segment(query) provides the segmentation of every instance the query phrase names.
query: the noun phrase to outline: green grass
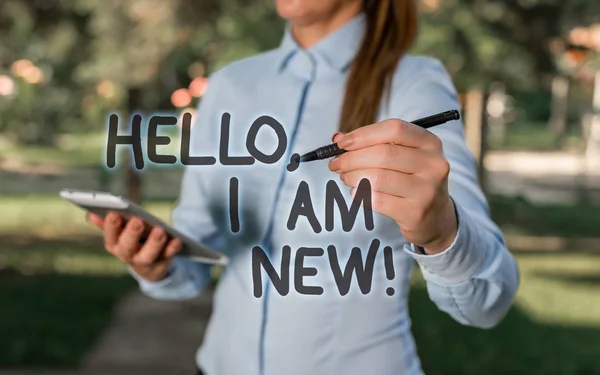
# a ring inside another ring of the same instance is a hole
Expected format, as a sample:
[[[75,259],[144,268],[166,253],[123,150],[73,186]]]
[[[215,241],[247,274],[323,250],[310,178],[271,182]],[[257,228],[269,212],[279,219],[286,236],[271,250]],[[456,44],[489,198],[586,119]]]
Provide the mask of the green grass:
[[[552,132],[548,130],[548,126],[546,123],[524,122],[509,124],[506,127],[506,133],[503,141],[492,139],[489,140],[489,148],[493,150],[522,151],[552,151],[556,150],[555,138]],[[565,139],[564,146],[568,148],[580,145],[581,141],[581,137],[578,132],[578,127],[574,124],[570,124]]]
[[[71,368],[77,366],[109,323],[119,297],[136,286],[122,264],[103,251],[99,231],[85,222],[82,210],[54,196],[5,196],[0,198],[0,332],[0,367]],[[569,375],[600,374],[600,265],[600,255],[576,252],[583,249],[566,249],[566,253],[517,255],[521,271],[521,285],[514,306],[500,325],[490,331],[461,326],[436,308],[427,295],[422,280],[415,278],[410,301],[413,330],[424,367],[430,375],[520,374]],[[536,235],[571,236],[585,236],[597,234],[593,229],[600,227],[598,208],[590,205],[572,206],[535,206],[519,200],[491,197],[490,202],[495,218],[503,228]],[[173,201],[151,201],[145,206],[162,219],[169,219]]]
[[[48,367],[55,368],[72,367],[78,365],[86,352],[90,349],[110,321],[115,306],[120,296],[135,286],[135,282],[127,275],[124,266],[118,261],[102,251],[100,246],[93,248],[82,246],[40,244],[36,245],[4,245],[0,254],[0,293],[2,304],[0,311],[0,367]]]
[[[86,213],[80,208],[56,195],[25,195],[21,196],[0,196],[0,236],[4,235],[25,237],[60,238],[71,236],[79,236],[98,235],[100,231],[85,221]],[[170,214],[175,200],[151,201],[143,205],[146,209],[158,217],[166,221],[170,221]]]
[[[501,324],[492,330],[481,330],[462,326],[437,309],[429,299],[422,282],[417,278],[413,286],[410,301],[413,330],[421,358],[428,374],[538,374],[543,375],[594,374],[600,372],[600,295],[600,256],[589,254],[522,254],[517,256],[520,265],[522,281],[515,305]],[[93,246],[15,246],[0,253],[0,261],[5,267],[0,273],[0,292],[3,302],[0,323],[0,367],[11,366],[63,368],[77,366],[111,319],[116,301],[121,295],[135,286],[120,263]]]
[[[571,237],[591,237],[600,236],[600,206],[582,203],[577,205],[537,205],[520,198],[509,198],[498,196],[490,196],[489,201],[493,218],[507,234],[518,234]],[[95,235],[99,232],[85,221],[85,212],[55,195],[25,195],[23,196],[0,196],[0,236],[5,235],[51,238],[59,238],[67,236]],[[150,200],[143,206],[151,212],[164,220],[169,221],[175,200]]]
[[[2,196],[0,200],[0,302],[0,367],[41,367],[60,368],[77,366],[109,323],[118,300],[127,291],[135,287],[136,283],[126,272],[124,265],[103,250],[100,231],[84,221],[84,211],[56,196]],[[153,202],[146,206],[151,212],[168,221],[172,202]]]
[[[550,375],[600,374],[600,278],[597,273],[600,268],[600,256],[587,254],[545,254],[525,255],[517,255],[521,273],[521,285],[514,305],[501,323],[490,331],[462,326],[437,309],[429,300],[422,282],[418,280],[413,287],[410,302],[411,315],[413,319],[413,331],[424,368],[428,374],[447,375],[511,374]]]
[[[503,230],[505,234],[520,234],[542,236],[577,237],[600,237],[600,206],[589,203],[581,203],[574,205],[544,204],[546,205],[533,204],[521,198],[509,198],[498,196],[492,196],[488,198],[492,215],[495,221]]]
[[[73,166],[91,166],[100,165],[104,160],[104,149],[107,136],[103,133],[92,133],[90,134],[71,134],[60,137],[57,145],[52,147],[36,146],[29,145],[25,146],[9,143],[0,147],[0,161],[4,159],[9,161],[31,165],[50,164],[60,165],[64,167]]]

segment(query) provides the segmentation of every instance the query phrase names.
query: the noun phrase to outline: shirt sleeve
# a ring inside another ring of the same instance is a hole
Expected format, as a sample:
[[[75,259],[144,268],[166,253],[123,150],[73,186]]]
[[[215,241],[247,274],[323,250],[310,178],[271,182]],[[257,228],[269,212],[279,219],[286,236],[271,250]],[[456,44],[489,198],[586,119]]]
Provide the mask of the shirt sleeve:
[[[449,192],[454,203],[458,221],[458,231],[453,243],[443,252],[433,255],[422,254],[414,245],[406,245],[404,249],[418,264],[427,283],[428,294],[439,309],[446,312],[462,324],[486,328],[496,325],[504,316],[510,307],[519,284],[518,268],[514,258],[507,249],[501,231],[490,218],[488,204],[478,182],[476,163],[466,144],[461,121],[453,121],[430,129],[435,134],[442,140],[444,153],[450,165]],[[436,113],[459,108],[457,93],[447,72],[438,61],[427,58],[415,58],[420,60],[406,79],[398,78],[405,83],[394,84],[390,104],[390,113],[394,117],[409,121]]]
[[[223,238],[214,222],[210,213],[206,197],[203,191],[202,174],[202,166],[191,166],[186,167],[183,175],[178,203],[173,212],[173,226],[187,236],[212,248],[216,249],[223,244]],[[194,262],[182,257],[175,256],[167,277],[157,282],[151,282],[143,279],[129,267],[129,273],[138,281],[141,291],[151,297],[163,300],[181,300],[194,298],[202,292],[211,280],[211,265]],[[214,105],[216,94],[214,89],[207,90],[198,107],[191,133],[190,148],[190,155],[202,155],[202,150],[211,149],[204,143],[211,142],[212,137],[208,136],[217,126],[211,122],[211,109]],[[214,75],[210,80],[210,87],[216,87]]]

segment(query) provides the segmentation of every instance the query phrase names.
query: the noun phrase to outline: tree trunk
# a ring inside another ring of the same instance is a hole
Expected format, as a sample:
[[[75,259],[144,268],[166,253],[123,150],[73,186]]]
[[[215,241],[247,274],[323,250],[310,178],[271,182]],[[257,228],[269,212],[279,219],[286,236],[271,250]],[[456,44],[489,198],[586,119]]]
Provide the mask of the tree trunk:
[[[553,78],[552,85],[552,97],[551,118],[550,116],[549,126],[554,135],[556,148],[560,148],[563,143],[566,131],[566,126],[568,111],[568,107],[569,77],[558,75]]]
[[[582,154],[580,171],[576,179],[576,186],[577,202],[580,204],[590,204],[590,191],[591,193],[590,176],[596,175],[600,168],[600,70],[596,71],[593,87],[592,110],[588,113],[584,114],[581,119],[581,128],[585,145]]]
[[[595,172],[600,170],[600,70],[598,70],[595,75],[592,108],[593,108],[589,123],[589,127],[586,133],[586,158],[587,168],[589,172]]]
[[[483,90],[479,88],[472,88],[467,92],[465,100],[465,116],[464,120],[465,128],[465,135],[468,146],[474,156],[478,166],[478,176],[481,187],[485,192],[486,184],[485,177],[484,160],[485,154],[487,150],[486,139],[485,113],[484,109],[485,97]]]
[[[137,204],[141,203],[143,198],[142,187],[142,179],[140,173],[135,168],[131,152],[128,151],[124,166],[125,182],[125,194],[128,199]],[[140,110],[142,93],[140,88],[136,87],[132,87],[128,89],[127,121],[125,122],[128,129],[127,133],[131,134],[130,122],[134,114]]]

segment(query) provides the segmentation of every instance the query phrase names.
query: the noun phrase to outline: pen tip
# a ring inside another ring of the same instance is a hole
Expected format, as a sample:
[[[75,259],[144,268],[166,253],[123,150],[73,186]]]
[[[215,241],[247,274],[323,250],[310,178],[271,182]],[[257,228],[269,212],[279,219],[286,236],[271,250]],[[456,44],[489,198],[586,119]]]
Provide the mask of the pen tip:
[[[313,151],[299,157],[299,161],[300,163],[304,162],[315,161],[313,160],[318,160],[318,156],[316,152],[314,151]]]

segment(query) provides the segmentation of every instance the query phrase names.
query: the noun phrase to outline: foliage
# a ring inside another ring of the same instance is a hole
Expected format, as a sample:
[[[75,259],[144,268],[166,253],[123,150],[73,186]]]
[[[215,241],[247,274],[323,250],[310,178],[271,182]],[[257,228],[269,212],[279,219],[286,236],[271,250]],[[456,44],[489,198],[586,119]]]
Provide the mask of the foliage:
[[[96,0],[34,1],[2,0],[0,4],[0,75],[8,75],[16,84],[15,93],[0,97],[0,131],[24,143],[53,144],[58,133],[68,131],[84,131],[103,128],[107,113],[126,109],[129,88],[140,88],[144,91],[142,108],[151,111],[173,110],[170,100],[171,93],[176,89],[187,86],[195,75],[206,74],[228,62],[276,46],[280,36],[282,22],[278,20],[270,1],[226,0],[187,1],[135,0],[120,2]],[[44,79],[34,84],[25,81],[11,71],[15,61],[28,60],[43,71]],[[191,72],[190,67],[193,62],[199,63],[200,71]]]
[[[143,89],[141,108],[146,111],[172,111],[171,92],[188,85],[195,76],[209,73],[229,62],[277,46],[284,24],[276,15],[272,0],[214,0],[192,1],[131,0],[122,2],[98,0],[59,0],[36,1],[0,0],[0,75],[9,76],[15,83],[14,94],[0,96],[0,132],[26,143],[52,144],[59,133],[104,129],[107,113],[126,109],[130,88]],[[568,33],[574,26],[584,26],[596,21],[600,12],[600,2],[583,0],[420,0],[423,6],[421,35],[413,52],[433,55],[444,62],[460,90],[500,80],[511,90],[534,92],[547,84],[547,78],[564,68],[557,54],[568,45]],[[14,62],[25,59],[42,71],[43,79],[33,84],[13,72]],[[535,102],[533,110],[541,113],[549,111]],[[538,114],[531,119],[540,120]]]
[[[560,57],[569,43],[568,39],[569,31],[578,26],[586,26],[600,19],[600,2],[584,0],[443,0],[435,10],[431,9],[423,14],[423,30],[417,51],[424,51],[440,58],[444,61],[461,89],[477,84],[484,85],[494,80],[504,81],[510,87],[523,88],[547,87],[549,77],[564,69]],[[424,1],[425,5],[433,1]]]
[[[80,46],[85,45],[86,35],[84,31],[86,18],[74,12],[70,2],[41,1],[27,2],[12,0],[0,1],[0,74],[7,75],[14,66],[14,62],[23,59],[31,61],[36,69],[40,70],[41,77],[37,77],[18,76],[13,72],[15,91],[11,96],[0,96],[0,130],[17,136],[22,142],[48,144],[53,142],[55,134],[79,119],[80,111],[78,107],[84,89],[72,81],[71,72],[86,56]]]
[[[499,80],[508,84],[519,81],[523,84],[531,85],[532,67],[528,63],[526,55],[508,39],[506,35],[499,37],[492,32],[482,20],[478,18],[467,1],[449,0],[440,3],[440,7],[435,12],[424,12],[422,16],[422,23],[421,34],[414,51],[434,56],[443,61],[459,90],[465,90],[474,85],[485,85],[495,80]]]

